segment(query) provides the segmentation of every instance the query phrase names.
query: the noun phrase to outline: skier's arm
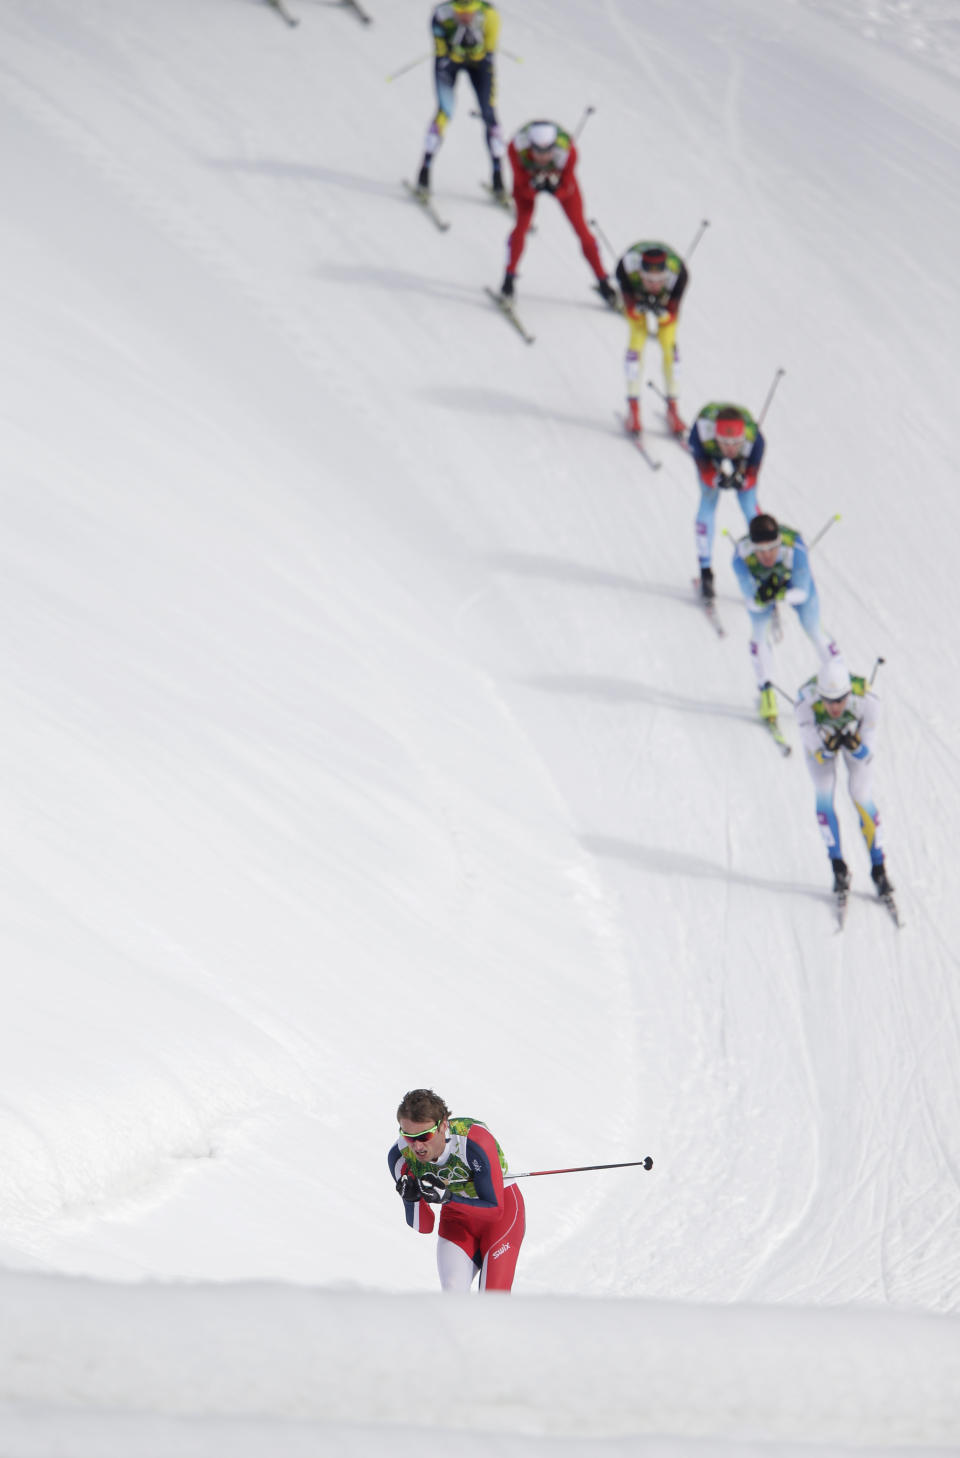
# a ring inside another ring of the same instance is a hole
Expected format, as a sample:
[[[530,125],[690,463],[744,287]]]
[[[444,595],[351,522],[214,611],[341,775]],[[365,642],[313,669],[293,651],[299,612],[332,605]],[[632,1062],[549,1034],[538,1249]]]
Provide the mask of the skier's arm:
[[[813,583],[806,548],[798,541],[793,548],[793,559],[787,588],[784,594],[785,600],[794,607],[802,605],[809,598]]]
[[[872,757],[879,734],[879,702],[875,695],[868,692],[859,700],[853,700],[859,709],[860,716],[858,723],[849,727],[845,734],[844,748],[855,760],[864,761]]]
[[[733,561],[733,569],[742,593],[747,600],[748,606],[755,609],[759,606],[756,602],[756,594],[758,583],[740,554],[739,550],[735,550]]]
[[[484,41],[487,54],[492,56],[496,49],[499,39],[501,20],[498,12],[492,5],[485,14],[484,27]]]
[[[813,705],[816,695],[806,690],[801,692],[796,711],[796,720],[802,745],[806,754],[820,764],[824,764],[835,757],[835,752],[826,748],[825,737],[814,716]]]
[[[562,202],[572,196],[577,191],[577,183],[575,169],[578,155],[576,145],[571,138],[569,151],[561,172],[559,180],[552,190],[554,195]]]
[[[421,1233],[431,1233],[434,1228],[435,1218],[431,1205],[419,1198],[410,1201],[404,1198],[403,1205],[406,1222],[409,1227]],[[400,1150],[399,1144],[395,1143],[388,1154],[388,1167],[395,1186],[402,1177],[409,1172],[409,1167]]]
[[[504,1212],[504,1191],[503,1176],[496,1144],[488,1130],[475,1125],[469,1130],[466,1149],[466,1158],[471,1170],[471,1179],[476,1191],[476,1199],[456,1194],[456,1188],[452,1187],[450,1205],[464,1207],[471,1215],[485,1222],[493,1221]]]
[[[765,449],[765,439],[759,429],[753,446],[745,464],[743,476],[743,487],[748,490],[756,487]]]
[[[689,280],[689,275],[685,264],[681,263],[681,267],[666,309],[666,314],[669,319],[676,320],[678,316],[680,305]]]
[[[691,429],[689,439],[689,446],[695,462],[700,480],[704,486],[711,488],[716,486],[718,478],[718,469],[716,464],[710,459],[705,450],[699,434],[696,420]]]

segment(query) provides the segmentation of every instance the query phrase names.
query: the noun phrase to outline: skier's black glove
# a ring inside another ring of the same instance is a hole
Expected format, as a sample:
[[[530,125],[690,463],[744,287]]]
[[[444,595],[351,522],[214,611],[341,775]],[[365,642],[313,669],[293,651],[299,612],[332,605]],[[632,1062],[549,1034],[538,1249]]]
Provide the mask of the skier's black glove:
[[[844,744],[844,734],[842,730],[838,728],[833,730],[822,736],[824,750],[833,755],[835,755]]]
[[[396,1179],[396,1191],[405,1202],[415,1202],[420,1200],[421,1194],[416,1176],[405,1174]]]
[[[756,595],[757,601],[764,604],[771,603],[786,586],[786,580],[778,572],[774,571],[759,584]]]
[[[418,1182],[421,1196],[427,1203],[443,1205],[451,1199],[451,1191],[437,1175],[428,1173],[419,1177]]]
[[[859,730],[853,726],[849,726],[846,730],[843,731],[841,737],[842,747],[853,754],[861,746],[861,741]]]

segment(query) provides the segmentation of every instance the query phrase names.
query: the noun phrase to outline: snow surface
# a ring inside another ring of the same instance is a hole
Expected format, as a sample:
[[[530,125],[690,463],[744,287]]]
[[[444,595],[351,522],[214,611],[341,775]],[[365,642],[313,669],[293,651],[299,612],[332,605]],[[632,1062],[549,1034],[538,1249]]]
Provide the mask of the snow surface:
[[[7,1454],[410,1453],[450,1424],[460,1452],[678,1454],[960,1451],[960,1001],[952,845],[960,787],[954,564],[959,114],[956,6],[937,3],[533,0],[504,14],[501,111],[508,132],[540,113],[574,126],[588,104],[580,180],[612,250],[657,232],[683,250],[707,216],[681,328],[685,412],[724,396],[758,409],[779,366],[760,501],[809,536],[840,511],[814,557],[826,617],[855,669],[879,671],[886,721],[877,786],[905,928],[899,934],[874,902],[851,805],[840,806],[856,890],[844,936],[833,934],[826,865],[800,755],[782,762],[755,723],[744,617],[721,541],[716,556],[727,639],[716,640],[692,599],[694,474],[645,395],[657,476],[617,436],[625,329],[598,302],[566,221],[544,201],[520,271],[519,309],[538,342],[526,348],[482,296],[500,278],[507,223],[478,187],[488,168],[466,89],[434,172],[443,236],[403,197],[431,108],[429,67],[384,79],[428,48],[427,3],[391,0],[366,28],[337,4],[296,0],[297,30],[255,0],[7,0],[0,14],[2,455],[3,824],[0,933],[8,994],[0,1035],[0,1453]],[[518,1171],[655,1156],[655,1168],[527,1180],[528,1234],[510,1302],[437,1296],[432,1243],[406,1231],[384,1165],[399,1096],[422,1083],[491,1125]],[[809,645],[791,621],[776,666],[788,692],[814,669]]]

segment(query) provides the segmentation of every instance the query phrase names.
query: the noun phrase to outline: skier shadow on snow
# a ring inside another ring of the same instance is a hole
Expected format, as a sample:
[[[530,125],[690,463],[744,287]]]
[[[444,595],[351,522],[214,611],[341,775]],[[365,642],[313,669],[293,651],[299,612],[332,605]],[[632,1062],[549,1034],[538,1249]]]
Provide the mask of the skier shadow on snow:
[[[346,265],[329,264],[312,269],[313,276],[321,277],[341,283],[361,285],[366,289],[378,286],[393,294],[404,292],[418,293],[447,302],[473,303],[486,311],[489,306],[481,299],[477,300],[477,291],[474,287],[452,281],[442,281],[422,275],[389,268],[379,269],[367,266],[361,267]],[[434,399],[434,391],[429,391],[429,399]]]
[[[671,876],[678,875],[718,881],[781,894],[786,893],[814,900],[822,905],[832,903],[832,896],[820,886],[779,880],[769,877],[742,872],[725,865],[660,847],[649,847],[608,836],[588,835],[580,838],[581,845],[592,855],[625,862],[653,873]],[[856,893],[872,900],[867,893]]]
[[[466,409],[475,414],[482,411],[495,415],[524,415],[546,422],[559,422],[565,425],[595,431],[609,437],[609,428],[594,415],[577,416],[568,410],[551,410],[532,400],[526,401],[512,392],[469,387],[447,386],[431,386],[430,390],[422,392],[431,402],[458,412]],[[522,573],[524,563],[534,564],[543,559],[503,554],[487,559],[495,566],[505,566]],[[489,307],[482,299],[479,305],[485,309]],[[523,575],[537,575],[533,569]]]
[[[213,170],[256,174],[299,183],[312,182],[325,186],[337,186],[394,200],[401,196],[395,184],[380,179],[304,163],[263,157],[259,158],[207,158],[206,165]]]
[[[580,563],[520,553],[488,554],[485,560],[493,569],[511,572],[515,575],[575,584],[590,587],[603,587],[678,601],[701,612],[703,607],[691,590],[672,583],[645,582],[627,575],[585,565]],[[717,601],[740,602],[730,595],[718,594]],[[564,414],[564,422],[570,418]]]
[[[580,674],[531,676],[520,680],[524,686],[535,688],[545,692],[601,699],[611,702],[637,702],[689,713],[731,718],[756,724],[757,715],[740,705],[689,697],[644,684],[638,681]]]

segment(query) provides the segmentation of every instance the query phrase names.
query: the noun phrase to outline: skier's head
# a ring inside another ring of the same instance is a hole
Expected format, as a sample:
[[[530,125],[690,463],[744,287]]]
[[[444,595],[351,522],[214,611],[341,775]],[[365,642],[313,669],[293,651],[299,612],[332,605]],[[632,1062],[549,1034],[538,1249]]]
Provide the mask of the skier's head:
[[[851,680],[848,670],[840,659],[830,659],[820,670],[817,677],[817,693],[830,717],[838,717],[843,712],[851,692]]]
[[[415,1089],[405,1094],[397,1110],[399,1133],[413,1149],[418,1159],[429,1163],[438,1158],[445,1144],[450,1111],[443,1100],[430,1089]]]
[[[770,514],[759,514],[750,521],[749,536],[756,555],[763,566],[771,567],[777,559],[780,547],[780,533],[777,521]]]
[[[728,459],[736,459],[742,455],[747,445],[745,424],[742,413],[736,406],[725,406],[718,411],[715,422],[715,439],[722,455]]]
[[[644,249],[640,256],[639,270],[644,287],[653,291],[662,288],[666,281],[668,262],[666,249],[659,245],[653,245]]]
[[[527,139],[530,156],[535,163],[545,166],[549,164],[552,160],[557,141],[558,131],[556,124],[546,121],[537,121],[530,124],[527,129]]]

